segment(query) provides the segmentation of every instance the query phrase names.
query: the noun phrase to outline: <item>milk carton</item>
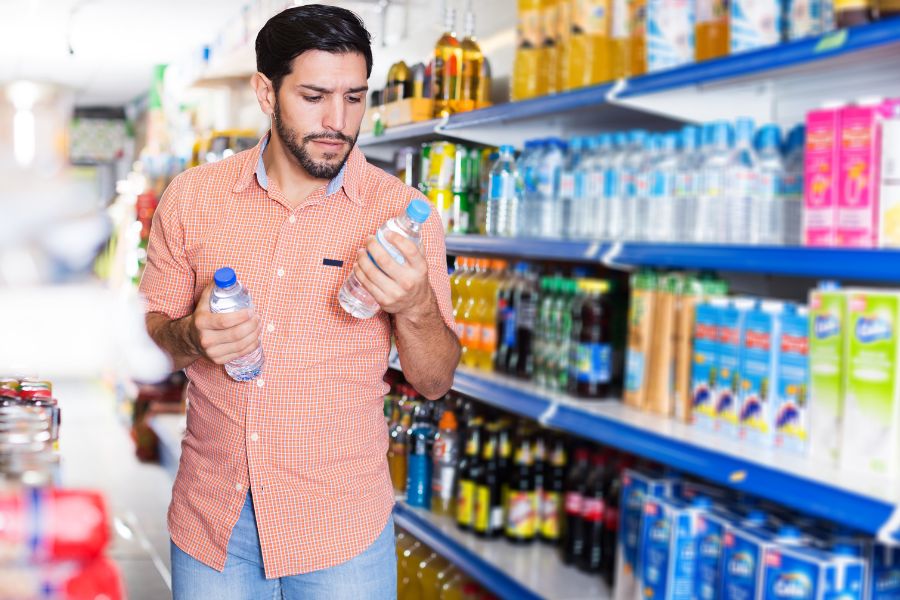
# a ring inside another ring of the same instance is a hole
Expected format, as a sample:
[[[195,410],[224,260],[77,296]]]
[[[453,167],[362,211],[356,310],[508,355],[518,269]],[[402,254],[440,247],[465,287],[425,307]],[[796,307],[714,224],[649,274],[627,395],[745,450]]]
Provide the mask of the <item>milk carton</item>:
[[[833,246],[835,242],[836,219],[838,199],[840,167],[840,103],[832,102],[817,110],[810,111],[806,118],[806,136],[804,158],[804,246]]]
[[[826,552],[812,548],[800,538],[799,533],[792,527],[785,527],[779,534],[776,545],[765,550],[764,561],[762,599],[767,600],[830,600],[836,598],[851,600],[863,600],[865,582],[864,578],[865,568],[864,561],[856,556],[850,549]]]
[[[867,587],[869,600],[894,600],[900,597],[900,548],[877,543],[870,546],[869,557],[869,579]]]
[[[715,510],[699,515],[696,566],[694,586],[694,597],[698,600],[714,600],[719,599],[723,552],[723,540],[730,527],[729,519]]]
[[[879,220],[879,247],[900,247],[900,106],[895,106],[891,109],[886,110],[887,116],[882,123],[880,151],[880,159]]]
[[[669,489],[671,482],[665,479],[627,468],[622,474],[622,487],[620,503],[620,521],[616,552],[616,572],[614,600],[634,600],[640,597],[638,564],[642,531],[641,529],[644,501],[652,497],[663,497]]]
[[[797,454],[805,454],[808,448],[809,432],[809,316],[806,308],[789,305],[781,317],[780,334],[778,338],[777,392],[775,406],[775,446]]]
[[[759,305],[747,313],[744,325],[743,348],[740,371],[741,376],[739,398],[739,434],[741,438],[761,447],[772,447],[775,432],[774,421],[778,367],[778,343],[781,321],[778,314],[783,310],[783,304],[775,302],[767,302]]]
[[[848,290],[847,344],[844,364],[845,390],[844,416],[842,427],[841,465],[851,471],[895,476],[900,468],[900,419],[898,415],[898,382],[898,310],[900,306],[900,293],[877,290]]]
[[[809,451],[811,456],[833,463],[837,462],[839,455],[844,396],[844,378],[843,374],[846,327],[846,295],[832,284],[826,283],[810,293],[809,302],[810,317],[809,326],[810,403],[809,407],[810,429]]]
[[[687,0],[647,0],[647,39],[647,70],[652,73],[694,62],[695,49],[694,32],[694,3]]]
[[[773,544],[771,534],[760,527],[731,526],[723,538],[723,551],[721,569],[720,599],[725,600],[756,600],[759,596],[762,586],[762,558],[767,547]]]
[[[718,333],[719,323],[723,309],[728,303],[724,300],[716,300],[698,304],[695,312],[693,357],[691,371],[692,416],[695,425],[699,428],[710,431],[714,431],[716,422],[715,399],[718,376],[718,362],[719,348]]]
[[[732,439],[738,439],[739,419],[739,393],[740,371],[745,318],[755,301],[748,299],[732,300],[720,313],[718,332],[718,374],[715,394],[716,418],[715,430]]]
[[[641,541],[640,582],[643,598],[652,598],[662,600],[693,600],[697,545],[700,515],[710,510],[711,504],[707,498],[698,498],[689,504],[670,498],[649,498],[644,504]]]
[[[730,44],[731,54],[779,44],[782,38],[782,0],[732,0],[730,10]]]

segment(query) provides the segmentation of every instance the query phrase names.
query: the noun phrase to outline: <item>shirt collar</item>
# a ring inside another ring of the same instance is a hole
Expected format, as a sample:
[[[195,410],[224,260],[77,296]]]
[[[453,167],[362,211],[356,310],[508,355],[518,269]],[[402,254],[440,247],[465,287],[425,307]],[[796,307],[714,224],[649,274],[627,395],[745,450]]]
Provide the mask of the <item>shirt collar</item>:
[[[361,176],[365,159],[358,147],[354,146],[341,170],[326,186],[326,197],[332,195],[342,188],[347,196],[355,203],[362,205],[363,201],[359,193],[359,180]],[[254,177],[261,188],[268,191],[269,180],[265,167],[263,156],[271,135],[268,132],[251,152],[251,156],[244,166],[233,191],[237,193],[244,192]]]

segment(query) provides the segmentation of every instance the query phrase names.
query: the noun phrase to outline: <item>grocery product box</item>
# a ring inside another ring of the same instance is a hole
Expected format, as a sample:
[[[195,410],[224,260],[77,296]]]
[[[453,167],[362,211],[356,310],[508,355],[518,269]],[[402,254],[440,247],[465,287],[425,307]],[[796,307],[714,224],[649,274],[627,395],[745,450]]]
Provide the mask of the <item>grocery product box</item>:
[[[693,339],[693,355],[691,371],[691,397],[693,422],[699,428],[714,432],[716,423],[715,397],[718,377],[719,349],[718,332],[720,319],[725,301],[700,303],[696,308]]]
[[[806,454],[810,435],[809,430],[809,317],[807,308],[789,305],[781,317],[781,324],[778,342],[777,379],[775,408],[775,446],[797,454]]]
[[[823,108],[808,112],[806,119],[806,137],[804,157],[804,230],[803,241],[806,246],[833,246],[835,242],[835,228],[839,190],[840,160],[840,108]]]
[[[811,456],[833,463],[837,462],[839,456],[844,397],[844,379],[843,375],[846,328],[846,296],[843,291],[835,289],[817,289],[811,291],[809,298],[809,368],[810,402],[809,410],[810,428],[809,451]]]
[[[667,274],[660,277],[654,309],[653,324],[654,351],[650,354],[648,368],[646,400],[645,404],[648,411],[662,416],[671,417],[675,413],[673,384],[675,367],[675,333],[678,301],[684,278],[679,274]]]
[[[886,110],[887,117],[882,123],[880,149],[879,225],[878,246],[883,247],[900,247],[900,114],[897,107],[889,105]]]
[[[755,302],[750,299],[734,299],[720,313],[718,331],[718,373],[716,383],[715,400],[716,420],[715,427],[718,432],[731,439],[739,440],[739,405],[740,369],[743,350],[743,337],[746,316]]]
[[[748,600],[761,598],[762,580],[762,560],[765,550],[773,544],[771,535],[760,529],[744,527],[734,525],[723,534],[722,573],[719,597],[723,600]]]
[[[781,323],[780,315],[784,307],[781,303],[770,302],[758,305],[748,312],[745,319],[740,372],[739,407],[739,437],[762,447],[772,447],[776,428],[774,419],[779,365],[779,343]]]
[[[717,600],[720,596],[720,584],[722,577],[723,540],[730,527],[730,519],[714,511],[705,512],[699,515],[696,563],[696,570],[694,580],[694,597],[698,600]]]
[[[394,127],[411,123],[429,120],[434,117],[434,101],[430,98],[419,98],[411,97],[384,104],[381,108],[381,112],[385,127]]]
[[[696,549],[699,532],[700,516],[712,508],[708,499],[700,498],[689,504],[673,498],[649,498],[644,501],[640,559],[640,585],[643,598],[659,598],[669,600],[693,600],[694,580],[696,565]]]
[[[625,380],[624,401],[626,405],[641,409],[647,408],[647,392],[650,358],[654,350],[653,344],[654,326],[653,321],[658,290],[658,280],[656,274],[651,271],[640,271],[631,277],[631,295],[628,310],[628,335]]]
[[[729,36],[731,53],[736,53],[776,45],[781,42],[782,28],[782,0],[733,0],[730,4],[730,29]]]
[[[869,569],[866,598],[873,600],[893,600],[900,597],[900,547],[887,545],[879,543],[870,544],[868,555],[869,563]]]
[[[863,560],[851,554],[834,553],[817,550],[797,539],[789,543],[781,542],[767,549],[764,558],[762,599],[767,600],[780,600],[798,598],[813,600],[830,600],[836,598],[851,600],[863,600],[865,585],[865,564]]]
[[[880,290],[848,289],[847,338],[843,371],[845,392],[842,431],[841,463],[843,468],[857,472],[896,476],[900,467],[900,420],[898,399],[900,379],[898,375],[898,311],[900,307],[900,293]]]
[[[694,3],[687,0],[647,0],[646,8],[647,30],[646,35],[647,69],[649,73],[676,67],[694,62],[695,50],[694,27]]]

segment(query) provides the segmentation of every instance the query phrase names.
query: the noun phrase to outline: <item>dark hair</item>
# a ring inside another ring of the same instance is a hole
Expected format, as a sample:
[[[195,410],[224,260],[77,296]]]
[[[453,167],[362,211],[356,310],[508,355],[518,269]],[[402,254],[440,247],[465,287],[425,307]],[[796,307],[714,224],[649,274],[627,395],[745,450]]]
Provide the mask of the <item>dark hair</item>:
[[[257,35],[255,45],[257,70],[270,79],[277,93],[283,78],[291,73],[293,59],[308,50],[318,50],[333,53],[359,53],[365,57],[368,78],[371,73],[373,61],[371,46],[371,37],[359,16],[349,10],[333,6],[315,4],[295,7],[287,9],[269,19]]]

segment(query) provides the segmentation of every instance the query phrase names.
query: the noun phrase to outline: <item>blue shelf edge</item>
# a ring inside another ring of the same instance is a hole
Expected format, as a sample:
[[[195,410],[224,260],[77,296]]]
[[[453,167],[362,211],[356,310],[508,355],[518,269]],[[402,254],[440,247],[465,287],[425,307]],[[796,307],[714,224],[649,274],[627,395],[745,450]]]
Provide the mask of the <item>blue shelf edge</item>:
[[[524,239],[466,235],[447,235],[446,244],[448,254],[481,254],[536,259],[599,263],[612,267],[642,266],[668,268],[706,269],[821,278],[841,278],[893,282],[900,282],[900,251],[891,249],[868,249],[755,246],[634,243],[629,242],[618,244],[571,240]]]
[[[504,599],[540,600],[541,597],[536,595],[505,573],[489,564],[454,540],[444,535],[439,529],[407,507],[401,502],[397,502],[394,507],[394,518],[397,525],[408,531],[415,537],[450,562],[458,566],[470,576],[491,592]]]

